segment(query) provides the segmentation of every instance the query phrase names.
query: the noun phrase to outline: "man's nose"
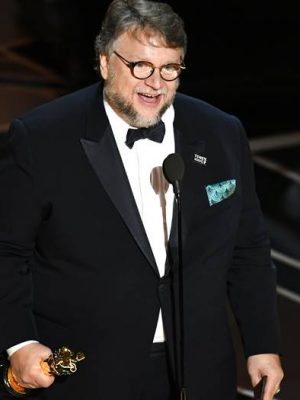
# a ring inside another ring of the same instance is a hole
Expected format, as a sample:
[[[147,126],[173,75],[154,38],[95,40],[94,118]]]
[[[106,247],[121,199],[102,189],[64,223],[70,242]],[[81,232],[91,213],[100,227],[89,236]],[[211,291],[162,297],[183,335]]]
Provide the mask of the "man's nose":
[[[153,72],[151,76],[145,79],[145,83],[153,88],[157,90],[158,89],[161,87],[161,83],[162,79],[160,75],[160,71],[159,68],[156,67]]]

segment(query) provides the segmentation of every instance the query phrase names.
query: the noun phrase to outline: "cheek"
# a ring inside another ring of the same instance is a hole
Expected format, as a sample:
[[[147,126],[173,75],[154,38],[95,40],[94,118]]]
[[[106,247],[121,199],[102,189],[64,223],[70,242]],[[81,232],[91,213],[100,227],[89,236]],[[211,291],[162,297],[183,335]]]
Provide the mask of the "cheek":
[[[173,98],[175,94],[178,87],[178,83],[177,80],[175,84],[175,82],[167,88],[168,90],[167,89],[167,94],[166,99],[169,100]]]
[[[132,77],[122,71],[116,70],[110,70],[108,74],[108,83],[114,87],[115,89],[121,93],[125,93],[129,95],[130,95],[135,92],[136,84],[136,80],[132,81]]]

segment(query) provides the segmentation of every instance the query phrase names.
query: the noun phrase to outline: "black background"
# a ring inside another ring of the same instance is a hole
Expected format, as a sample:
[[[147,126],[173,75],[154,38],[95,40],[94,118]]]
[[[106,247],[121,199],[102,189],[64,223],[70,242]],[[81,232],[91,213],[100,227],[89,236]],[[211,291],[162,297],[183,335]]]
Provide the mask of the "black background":
[[[230,0],[216,1],[178,0],[168,2],[184,18],[188,39],[188,50],[185,62],[187,67],[181,76],[180,91],[200,98],[240,118],[246,128],[250,141],[267,137],[272,144],[276,136],[288,137],[291,132],[300,131],[300,64],[299,60],[300,34],[300,14],[297,9],[297,2],[292,0],[278,2],[266,0]],[[18,40],[12,44],[0,43],[9,50],[0,54],[0,109],[3,115],[0,121],[1,140],[6,138],[5,130],[12,118],[35,105],[45,102],[59,94],[81,88],[98,80],[95,70],[94,39],[100,28],[104,14],[110,1],[106,0],[5,0],[0,1],[0,29],[6,24],[17,26],[18,37],[28,35],[31,39],[18,44]],[[270,232],[273,249],[300,260],[299,234],[300,230],[300,187],[299,183],[255,163],[257,190]],[[299,375],[300,346],[299,301],[291,301],[285,296],[278,296],[280,318],[282,327],[283,359],[285,370],[285,382],[282,386],[282,399],[298,400],[300,387]],[[300,144],[298,140],[297,145],[259,152],[258,154],[300,174]],[[276,261],[279,287],[292,291],[296,296],[300,296],[300,270]],[[243,354],[241,347],[238,353],[238,383],[245,388],[251,388],[245,369]],[[41,73],[38,67],[28,68],[28,60],[46,68],[46,73]],[[57,72],[59,79],[49,77],[49,70]],[[8,24],[4,2],[12,18]],[[15,53],[24,56],[26,62],[15,58]],[[240,342],[237,335],[235,343]]]
[[[184,20],[189,41],[186,60],[187,69],[182,76],[180,90],[208,101],[224,110],[238,115],[242,120],[250,136],[294,130],[299,127],[298,109],[300,102],[299,24],[300,17],[295,4],[287,1],[276,4],[270,1],[240,1],[236,0],[203,2],[195,0],[168,1]],[[32,0],[19,0],[19,19],[24,28],[40,39],[36,48],[29,49],[37,58],[41,58],[65,76],[67,86],[70,91],[98,80],[94,68],[94,53],[93,44],[109,1],[81,0],[54,0],[50,1]]]

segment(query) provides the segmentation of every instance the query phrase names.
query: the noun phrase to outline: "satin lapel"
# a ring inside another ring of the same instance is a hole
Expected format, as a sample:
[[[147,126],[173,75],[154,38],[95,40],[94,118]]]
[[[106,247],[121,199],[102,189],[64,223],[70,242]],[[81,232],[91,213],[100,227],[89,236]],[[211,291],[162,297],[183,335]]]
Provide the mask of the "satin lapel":
[[[108,121],[107,120],[104,135],[102,130],[102,137],[98,141],[86,139],[81,139],[81,143],[87,157],[102,185],[105,190],[124,221],[136,242],[158,276],[159,274],[158,269],[142,222],[134,199],[126,173],[120,156]],[[99,133],[94,132],[103,126],[103,120],[99,125],[94,115],[93,119],[96,124],[96,126],[89,121],[88,125],[90,128],[89,137],[95,139],[98,134],[99,139]],[[102,115],[105,119],[104,109]],[[101,116],[101,110],[98,111]]]

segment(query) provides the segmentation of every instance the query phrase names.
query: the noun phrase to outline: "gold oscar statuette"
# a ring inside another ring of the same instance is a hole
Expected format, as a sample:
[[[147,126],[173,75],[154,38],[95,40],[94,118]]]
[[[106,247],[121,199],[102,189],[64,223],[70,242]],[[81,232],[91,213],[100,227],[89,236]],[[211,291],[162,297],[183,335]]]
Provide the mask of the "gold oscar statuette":
[[[67,347],[63,346],[56,350],[45,360],[41,362],[41,367],[44,373],[50,375],[56,376],[60,376],[71,375],[77,371],[77,363],[85,359],[85,355],[81,352],[76,353]],[[5,386],[9,393],[15,397],[24,397],[30,393],[32,389],[28,389],[23,387],[17,382],[9,365],[4,368],[3,378]]]

